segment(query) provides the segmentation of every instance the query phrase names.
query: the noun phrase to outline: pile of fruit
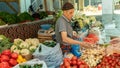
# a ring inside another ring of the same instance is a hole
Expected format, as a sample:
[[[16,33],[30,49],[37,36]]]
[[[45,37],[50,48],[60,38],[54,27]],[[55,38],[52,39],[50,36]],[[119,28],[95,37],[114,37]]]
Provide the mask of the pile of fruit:
[[[0,68],[10,68],[18,64],[17,60],[18,56],[18,54],[17,53],[13,53],[9,50],[5,50],[1,52],[3,53],[0,54]]]
[[[60,68],[89,68],[89,65],[88,67],[87,62],[86,64],[83,60],[79,59],[75,56],[74,55],[71,59],[69,58],[64,58],[63,60],[63,64],[60,65]]]
[[[120,54],[115,53],[109,56],[104,56],[100,64],[99,64],[94,68],[120,68]]]

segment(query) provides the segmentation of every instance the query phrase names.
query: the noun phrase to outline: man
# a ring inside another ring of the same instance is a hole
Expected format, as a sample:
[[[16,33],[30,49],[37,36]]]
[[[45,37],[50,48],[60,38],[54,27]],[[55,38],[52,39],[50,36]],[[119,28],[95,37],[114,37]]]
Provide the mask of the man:
[[[72,4],[68,2],[66,2],[63,6],[62,8],[63,12],[63,14],[56,22],[55,28],[56,40],[59,44],[60,43],[61,48],[64,54],[64,52],[69,52],[70,48],[70,45],[73,44],[77,44],[81,46],[82,47],[89,48],[92,46],[88,43],[84,42],[82,42],[75,40],[72,38],[74,36],[73,32],[74,34],[75,32],[74,33],[72,28],[70,22],[74,14],[74,8]]]

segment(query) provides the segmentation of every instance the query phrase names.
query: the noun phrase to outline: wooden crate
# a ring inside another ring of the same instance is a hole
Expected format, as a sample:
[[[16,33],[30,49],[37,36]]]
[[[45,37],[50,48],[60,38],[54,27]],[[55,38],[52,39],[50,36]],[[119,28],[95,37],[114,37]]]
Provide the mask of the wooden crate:
[[[38,38],[41,43],[47,40],[52,40],[52,34],[46,33],[40,33],[40,29],[38,32]]]

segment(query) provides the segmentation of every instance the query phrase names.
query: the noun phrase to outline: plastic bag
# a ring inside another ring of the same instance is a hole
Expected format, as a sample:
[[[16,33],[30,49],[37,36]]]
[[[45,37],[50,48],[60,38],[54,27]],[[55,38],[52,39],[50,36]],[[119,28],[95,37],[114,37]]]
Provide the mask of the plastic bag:
[[[40,44],[40,45],[33,54],[33,55],[35,58],[39,58],[40,60],[44,60],[46,63],[48,67],[49,68],[55,68],[60,65],[60,64],[62,61],[63,57],[61,49],[59,44],[58,44],[54,47],[48,47],[42,44]],[[41,52],[39,51],[39,47],[41,47]]]
[[[32,60],[19,64],[18,64],[12,68],[19,68],[19,65],[29,65],[33,66],[35,64],[42,64],[42,68],[47,68],[47,66],[45,62],[38,59],[32,59]]]

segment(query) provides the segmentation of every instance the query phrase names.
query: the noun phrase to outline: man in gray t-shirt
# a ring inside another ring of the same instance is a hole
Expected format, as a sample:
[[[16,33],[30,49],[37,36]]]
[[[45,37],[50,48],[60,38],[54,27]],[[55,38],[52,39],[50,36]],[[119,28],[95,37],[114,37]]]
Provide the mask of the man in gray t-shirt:
[[[56,22],[55,31],[57,43],[58,43],[62,44],[60,45],[64,47],[60,47],[63,48],[69,46],[68,48],[68,50],[71,44],[76,44],[81,45],[82,48],[82,46],[88,48],[92,47],[89,43],[77,41],[77,40],[72,39],[73,35],[73,30],[70,24],[70,22],[73,16],[74,12],[74,8],[72,4],[68,2],[64,4],[62,8],[63,12],[63,14]]]
[[[73,32],[72,34],[73,30],[71,26],[70,21],[63,15],[57,20],[55,29],[56,37],[57,42],[65,45],[70,45],[62,41],[61,33],[59,33],[63,31],[67,32],[67,36],[70,38],[72,38],[73,34]]]

